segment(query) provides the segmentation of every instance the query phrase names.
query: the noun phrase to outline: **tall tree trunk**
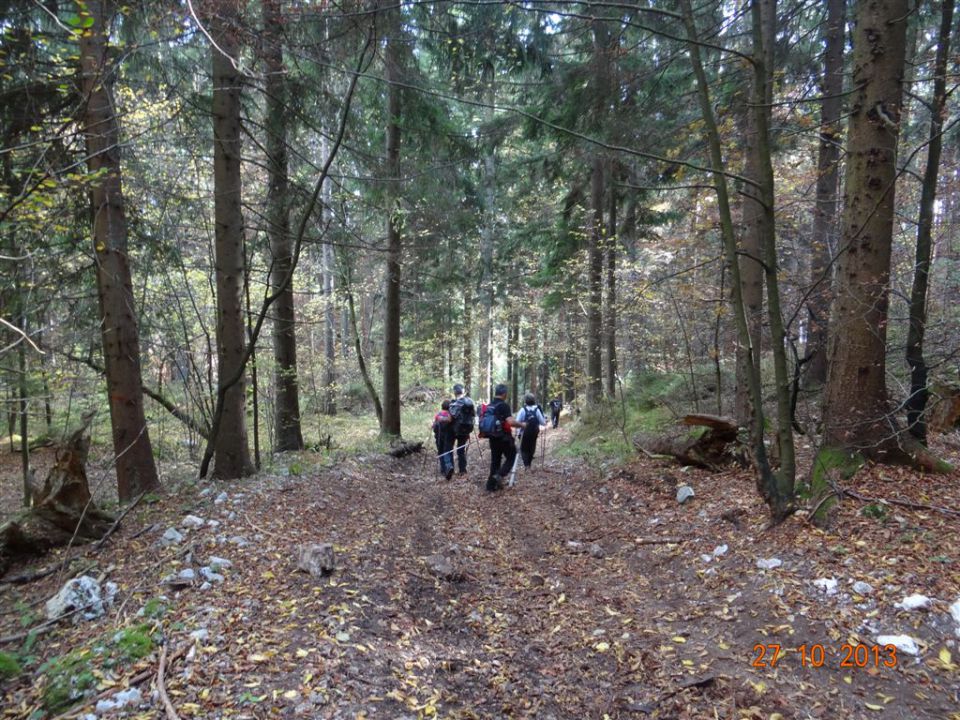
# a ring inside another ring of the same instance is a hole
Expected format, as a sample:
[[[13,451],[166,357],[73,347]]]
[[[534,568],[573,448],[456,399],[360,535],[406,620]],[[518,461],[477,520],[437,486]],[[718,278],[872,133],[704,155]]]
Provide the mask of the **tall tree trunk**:
[[[616,278],[619,238],[617,228],[617,211],[618,197],[616,189],[615,175],[617,166],[615,161],[611,161],[607,191],[609,200],[608,231],[605,245],[606,297],[604,319],[604,341],[606,352],[606,393],[609,398],[616,397],[617,379],[617,363],[616,342],[617,320],[617,295]]]
[[[346,289],[347,308],[354,339],[354,345],[360,372],[369,396],[374,406],[378,422],[383,425],[383,407],[369,374],[365,361],[357,319],[352,288],[348,285]]]
[[[924,358],[923,347],[927,314],[927,296],[930,267],[934,208],[942,147],[942,136],[946,105],[946,78],[950,39],[954,10],[954,0],[942,0],[940,30],[933,72],[934,84],[930,110],[931,116],[927,159],[921,194],[917,235],[915,267],[911,294],[906,358],[911,370],[910,394],[906,403],[909,432],[925,445],[927,440],[927,429],[924,413],[929,395],[927,384],[928,369]]]
[[[827,375],[827,345],[832,279],[831,265],[837,246],[837,225],[840,158],[842,128],[840,121],[842,108],[843,60],[847,0],[827,0],[827,20],[823,30],[824,54],[824,65],[821,89],[822,93],[816,189],[816,202],[810,246],[810,290],[807,302],[808,324],[808,352],[807,381],[814,385],[823,385]]]
[[[757,156],[755,164],[759,186],[760,213],[758,225],[767,293],[767,305],[775,379],[775,393],[777,408],[777,437],[780,465],[779,470],[766,479],[760,489],[775,521],[784,518],[791,510],[794,498],[795,464],[790,387],[787,364],[784,325],[781,307],[775,209],[775,183],[772,165],[772,144],[770,136],[770,126],[773,91],[774,44],[776,35],[776,0],[756,0],[752,5],[752,16],[754,55],[754,74],[752,108],[757,132],[754,150]]]
[[[747,320],[742,292],[743,287],[737,255],[737,245],[724,166],[720,136],[709,93],[709,86],[700,55],[699,39],[690,0],[680,0],[688,42],[688,48],[697,83],[698,98],[709,142],[712,174],[718,203],[718,207],[725,258],[730,270],[735,319],[740,343],[748,346],[750,329]],[[771,467],[763,438],[764,422],[761,379],[758,365],[749,362],[746,366],[748,385],[753,412],[751,419],[751,449],[757,474],[757,485],[761,494],[769,501],[767,489],[778,484]],[[785,509],[770,503],[771,519],[777,523],[785,517]]]
[[[112,430],[119,499],[128,501],[143,492],[158,487],[159,483],[145,418],[142,389],[139,340],[128,253],[127,228],[121,178],[119,130],[113,99],[107,52],[108,23],[114,12],[111,3],[91,0],[85,5],[94,25],[80,37],[80,52],[83,89],[87,102],[84,118],[84,128],[90,173],[101,173],[91,190],[95,260],[102,339]]]
[[[381,435],[400,437],[401,430],[400,401],[400,295],[402,247],[399,186],[400,182],[400,130],[401,108],[400,86],[401,76],[401,23],[399,6],[385,6],[384,15],[386,20],[384,65],[387,84],[386,160],[385,175],[388,183],[386,232],[387,236],[387,257],[386,261],[383,354],[383,385],[382,389],[383,415],[381,423]]]
[[[564,326],[564,336],[566,340],[563,351],[561,377],[562,391],[565,403],[572,403],[576,397],[576,386],[575,379],[576,375],[575,354],[575,344],[574,325],[572,321],[571,314],[567,308],[562,308],[561,313],[561,320]]]
[[[264,57],[267,69],[266,86],[266,102],[267,158],[269,178],[268,193],[269,234],[272,259],[270,278],[272,291],[277,293],[290,273],[292,258],[288,197],[287,116],[289,110],[287,100],[288,94],[283,55],[283,22],[279,0],[262,0],[264,19]],[[291,277],[274,302],[273,336],[275,405],[274,450],[279,451],[296,451],[304,448],[300,415],[293,282]]]
[[[591,198],[592,214],[587,236],[586,341],[586,400],[589,407],[597,405],[602,397],[602,273],[603,253],[602,248],[604,236],[603,210],[604,161],[598,153],[594,158],[591,181]]]
[[[217,304],[217,373],[218,395],[223,394],[219,424],[214,417],[214,476],[223,479],[239,478],[253,473],[246,428],[246,378],[242,366],[245,353],[245,332],[242,297],[244,270],[244,232],[242,211],[240,90],[242,80],[239,72],[238,5],[234,0],[211,0],[206,4],[208,28],[215,45],[211,47],[213,78],[214,188],[215,241],[214,251]],[[239,373],[239,379],[231,387],[226,384]]]
[[[741,425],[749,425],[752,405],[748,378],[749,374],[748,363],[760,369],[762,344],[763,274],[761,240],[763,217],[763,206],[758,186],[745,183],[741,203],[741,239],[738,260],[741,282],[741,291],[749,332],[747,342],[742,341],[737,344],[736,359],[736,384],[735,407],[736,418]],[[744,177],[757,183],[761,172],[759,165],[757,120],[753,108],[749,106],[744,109],[743,126]]]
[[[324,242],[322,246],[322,261],[324,312],[324,386],[323,413],[330,416],[336,415],[336,322],[334,296],[335,283],[334,278],[334,250],[332,242]],[[323,211],[326,218],[330,218],[330,183],[325,181],[323,191]],[[321,145],[325,157],[328,151],[326,138],[322,138]]]
[[[480,300],[479,345],[479,360],[478,377],[480,397],[491,398],[493,388],[492,333],[495,284],[493,267],[496,217],[496,148],[493,140],[488,138],[484,140],[483,153],[482,189],[483,195],[483,225],[481,231],[480,261],[481,265],[478,292]],[[495,97],[495,83],[493,69],[488,67],[484,76],[487,110],[487,120],[492,122]]]
[[[510,388],[510,401],[515,406],[519,406],[521,402],[519,394],[520,357],[521,353],[520,342],[520,320],[519,315],[511,313],[508,326],[507,356],[508,360],[508,384]]]
[[[463,345],[462,348],[462,381],[468,392],[472,392],[472,333],[473,329],[472,314],[472,307],[473,299],[470,292],[470,286],[464,282],[464,303],[463,324],[460,330]]]
[[[876,0],[859,4],[854,34],[853,94],[848,131],[847,166],[837,289],[831,313],[828,374],[823,407],[824,437],[814,469],[814,487],[824,484],[816,479],[818,471],[827,469],[838,452],[851,451],[879,462],[904,462],[942,470],[942,466],[920,450],[921,446],[899,427],[891,409],[886,386],[886,348],[897,146],[902,95],[908,0]]]

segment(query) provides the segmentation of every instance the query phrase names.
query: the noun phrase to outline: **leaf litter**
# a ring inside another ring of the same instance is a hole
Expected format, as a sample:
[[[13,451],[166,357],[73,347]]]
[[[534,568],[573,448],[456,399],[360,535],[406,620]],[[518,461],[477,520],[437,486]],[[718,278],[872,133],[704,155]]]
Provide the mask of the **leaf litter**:
[[[358,457],[291,476],[263,474],[242,483],[185,483],[155,504],[135,510],[105,549],[76,548],[44,558],[37,568],[79,554],[96,561],[95,572],[119,584],[116,606],[105,619],[78,624],[61,623],[32,644],[23,673],[4,684],[3,718],[84,717],[93,711],[94,698],[139,682],[144,703],[103,715],[152,718],[163,710],[155,690],[158,651],[125,664],[104,663],[103,636],[149,621],[151,635],[174,653],[164,681],[168,697],[181,718],[765,718],[960,718],[957,629],[948,607],[960,597],[957,521],[960,493],[954,478],[924,477],[899,468],[867,467],[848,488],[872,503],[845,496],[826,530],[813,527],[801,512],[772,530],[748,472],[681,472],[666,463],[642,459],[599,475],[579,461],[548,455],[545,466],[521,474],[515,488],[491,495],[482,490],[483,462],[474,456],[468,477],[443,482],[421,458]],[[43,706],[50,673],[39,668],[77,649],[87,653],[94,682],[77,703],[54,711]],[[55,573],[27,585],[5,585],[0,596],[0,634],[7,636],[35,620],[27,612],[55,593],[66,577]],[[333,544],[336,570],[327,577],[297,571],[299,550],[313,543]],[[899,633],[917,640],[919,655],[898,654],[895,666],[886,666],[876,636]],[[157,540],[189,514],[207,522],[181,529],[184,543],[166,548]],[[222,580],[202,584],[202,567],[212,557],[227,561],[212,568]],[[915,594],[930,598],[929,607],[907,611],[896,604]],[[170,576],[195,567],[200,573],[185,585],[170,584]],[[675,500],[680,477],[697,495],[681,505]],[[312,457],[303,453],[295,461],[308,468]],[[780,566],[757,566],[774,557]]]

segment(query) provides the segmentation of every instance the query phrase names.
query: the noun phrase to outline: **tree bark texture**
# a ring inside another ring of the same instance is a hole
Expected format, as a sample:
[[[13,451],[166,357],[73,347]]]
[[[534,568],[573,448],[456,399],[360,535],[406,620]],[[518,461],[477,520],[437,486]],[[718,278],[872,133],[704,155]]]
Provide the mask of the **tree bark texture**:
[[[380,431],[383,435],[399,437],[401,432],[400,399],[400,291],[402,246],[399,186],[400,182],[401,102],[399,82],[401,78],[401,26],[399,6],[391,6],[384,11],[386,31],[384,60],[387,91],[386,166],[385,170],[388,186],[388,213],[386,225],[387,242],[383,344],[383,381],[382,390],[383,412]]]
[[[472,355],[472,345],[473,319],[472,307],[473,299],[471,295],[469,284],[464,283],[464,302],[463,323],[460,329],[462,344],[462,381],[468,393],[472,393],[472,372],[473,368]]]
[[[775,183],[772,162],[772,142],[770,136],[770,127],[773,92],[774,47],[777,22],[776,0],[756,0],[752,6],[754,49],[754,77],[752,107],[757,132],[755,148],[757,176],[759,187],[760,212],[758,226],[767,294],[767,314],[770,331],[775,381],[775,393],[777,408],[777,447],[779,451],[779,470],[765,479],[761,492],[775,519],[783,519],[789,512],[794,499],[795,465],[790,387],[787,365],[784,323],[781,306],[775,210]]]
[[[324,376],[323,413],[330,416],[336,415],[337,409],[336,392],[336,313],[334,292],[335,288],[335,256],[333,244],[325,241],[322,246],[322,260],[324,311]],[[329,232],[329,219],[331,215],[331,185],[329,181],[325,181],[322,193],[322,203],[325,225]],[[329,153],[326,137],[322,137],[321,146],[324,157]]]
[[[280,291],[274,303],[273,343],[274,363],[274,426],[274,449],[278,451],[294,451],[303,449],[299,396],[293,279],[283,285],[292,268],[292,253],[288,197],[289,192],[287,142],[288,93],[283,54],[283,22],[279,0],[263,0],[264,30],[264,57],[267,70],[266,87],[266,121],[267,139],[269,236],[272,259],[270,276],[272,292]]]
[[[216,45],[212,47],[213,99],[215,226],[214,256],[216,265],[218,392],[239,372],[241,378],[225,391],[214,444],[214,476],[221,479],[239,478],[254,473],[247,440],[245,395],[246,378],[241,366],[245,351],[245,329],[242,298],[244,274],[244,231],[242,210],[241,159],[241,76],[239,71],[238,4],[235,0],[209,0],[205,7],[208,12],[208,29]]]
[[[481,265],[478,292],[480,300],[479,337],[479,360],[478,377],[480,398],[492,398],[493,383],[492,372],[492,332],[495,285],[493,268],[496,218],[496,148],[492,139],[488,139],[484,145],[482,186],[483,196],[483,225],[481,231],[480,261]],[[487,119],[493,120],[493,106],[495,98],[495,86],[492,70],[485,79],[488,106]]]
[[[602,397],[602,279],[604,228],[603,216],[604,164],[603,159],[599,154],[594,157],[591,180],[591,200],[592,212],[587,237],[587,260],[586,276],[587,280],[586,325],[586,395],[587,405],[591,407],[596,406]]]
[[[928,383],[928,371],[923,350],[927,313],[927,298],[936,194],[942,147],[942,136],[946,107],[946,77],[954,10],[954,0],[943,0],[941,4],[941,20],[937,50],[933,70],[934,85],[930,111],[931,115],[926,165],[921,192],[913,283],[911,293],[906,358],[911,370],[910,394],[906,403],[908,427],[911,434],[925,445],[927,440],[927,425],[925,419],[925,411],[929,396]]]
[[[747,342],[741,341],[737,344],[736,359],[736,382],[735,411],[738,422],[744,426],[750,426],[751,404],[747,364],[751,363],[759,369],[761,357],[763,294],[763,268],[760,262],[763,215],[763,207],[759,187],[745,183],[741,205],[741,236],[738,260],[740,271],[741,292],[749,333]],[[744,164],[743,176],[757,183],[760,172],[758,152],[758,132],[756,116],[749,104],[742,112]]]
[[[605,246],[606,296],[604,319],[604,335],[606,367],[605,376],[607,397],[612,398],[616,397],[618,368],[616,347],[617,331],[617,285],[616,280],[618,253],[620,241],[617,229],[617,220],[618,198],[615,179],[617,164],[613,160],[610,165],[608,188],[608,235]]]
[[[84,94],[87,100],[84,116],[84,129],[90,173],[100,173],[91,190],[94,250],[101,330],[119,497],[127,501],[142,492],[158,487],[159,483],[145,418],[141,374],[139,339],[128,252],[127,224],[122,189],[119,130],[111,88],[112,72],[107,49],[108,25],[113,11],[111,3],[93,0],[85,5],[94,23],[80,38],[81,69]]]
[[[823,29],[824,55],[824,67],[821,88],[822,95],[817,169],[816,200],[810,248],[810,289],[807,301],[808,333],[807,345],[809,358],[807,369],[807,381],[814,385],[823,385],[827,375],[827,345],[830,301],[832,294],[832,262],[837,246],[839,174],[842,129],[840,121],[842,109],[843,65],[846,13],[846,0],[827,0],[827,19]]]
[[[743,287],[737,255],[737,243],[734,229],[729,192],[725,175],[721,140],[709,92],[709,86],[702,62],[695,18],[690,0],[680,0],[688,42],[688,47],[697,83],[698,98],[708,137],[714,186],[716,191],[725,259],[730,269],[734,310],[739,342],[745,345],[749,344],[749,330],[742,291]],[[757,474],[756,482],[762,496],[769,498],[765,490],[778,482],[773,473],[763,438],[764,420],[760,367],[748,362],[746,379],[753,411],[751,419],[751,448],[752,458]],[[783,509],[774,504],[770,504],[772,521],[778,522],[784,519]]]
[[[902,95],[908,0],[874,0],[859,3],[855,29],[852,86],[858,89],[851,98],[841,242],[836,293],[831,312],[828,376],[824,400],[824,446],[855,450],[878,461],[902,459],[901,434],[888,402],[885,364],[897,146]]]

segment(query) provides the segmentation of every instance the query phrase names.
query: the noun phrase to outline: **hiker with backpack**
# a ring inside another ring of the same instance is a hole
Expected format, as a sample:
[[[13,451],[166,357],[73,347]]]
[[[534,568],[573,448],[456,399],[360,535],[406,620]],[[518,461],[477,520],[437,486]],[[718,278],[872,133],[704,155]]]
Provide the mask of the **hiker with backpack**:
[[[441,474],[449,481],[452,477],[454,470],[452,454],[453,454],[453,424],[452,417],[449,411],[451,404],[449,400],[443,400],[440,411],[435,415],[431,426],[434,433]]]
[[[486,485],[486,490],[491,492],[501,489],[514,466],[517,454],[517,450],[512,433],[512,427],[519,426],[506,399],[509,390],[505,384],[498,384],[495,388],[493,401],[483,407],[479,424],[480,435],[489,439],[491,455],[490,473]]]
[[[537,443],[541,426],[545,427],[547,423],[541,408],[536,402],[536,398],[531,392],[524,397],[524,406],[518,414],[517,419],[523,428],[521,432],[520,453],[525,469],[529,470],[536,453]]]
[[[563,407],[562,401],[560,397],[557,397],[552,400],[548,404],[551,411],[551,416],[552,426],[554,429],[558,427],[560,415]]]
[[[466,392],[462,384],[457,383],[453,387],[454,400],[449,408],[452,419],[453,439],[453,446],[456,450],[458,470],[460,475],[465,475],[467,468],[467,448],[470,438],[474,431],[476,416],[476,409],[473,401]]]

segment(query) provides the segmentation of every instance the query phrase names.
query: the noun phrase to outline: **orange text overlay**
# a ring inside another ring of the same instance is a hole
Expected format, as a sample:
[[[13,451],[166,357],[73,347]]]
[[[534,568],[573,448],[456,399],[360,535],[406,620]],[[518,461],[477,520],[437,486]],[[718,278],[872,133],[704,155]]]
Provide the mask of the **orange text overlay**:
[[[897,647],[893,645],[853,644],[845,643],[837,647],[820,644],[805,644],[794,647],[786,647],[776,643],[758,644],[754,645],[751,666],[759,668],[775,668],[783,662],[798,662],[802,667],[840,669],[893,668],[898,665]]]

